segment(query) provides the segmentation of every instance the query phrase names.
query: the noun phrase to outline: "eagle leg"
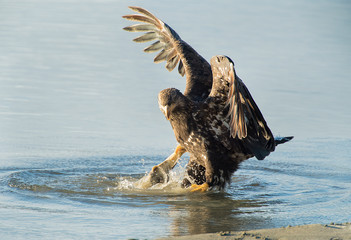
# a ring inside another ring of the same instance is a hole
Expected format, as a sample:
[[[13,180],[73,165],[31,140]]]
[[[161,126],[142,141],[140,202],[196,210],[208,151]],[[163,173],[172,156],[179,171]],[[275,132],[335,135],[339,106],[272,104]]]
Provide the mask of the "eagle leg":
[[[151,184],[153,185],[159,183],[163,183],[168,181],[168,175],[169,171],[173,169],[177,163],[179,159],[186,151],[181,145],[178,145],[175,150],[166,160],[159,164],[153,167],[149,174]]]
[[[206,183],[200,184],[202,185],[193,184],[191,185],[190,190],[192,192],[204,192],[208,190],[209,188],[209,184],[205,182]]]

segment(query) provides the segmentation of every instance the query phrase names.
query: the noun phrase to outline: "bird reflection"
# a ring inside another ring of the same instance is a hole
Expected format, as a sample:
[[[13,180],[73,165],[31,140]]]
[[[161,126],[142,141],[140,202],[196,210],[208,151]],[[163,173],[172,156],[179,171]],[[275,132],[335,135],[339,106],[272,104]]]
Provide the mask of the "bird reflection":
[[[267,226],[267,219],[263,220],[258,216],[253,216],[256,211],[252,210],[252,208],[258,208],[265,205],[264,201],[252,200],[235,200],[231,194],[222,192],[218,193],[196,194],[191,194],[184,196],[182,200],[178,197],[171,197],[167,200],[170,205],[169,216],[172,220],[170,228],[171,235],[176,236],[192,234],[210,233],[222,231],[231,231],[247,229],[247,226],[260,228]]]

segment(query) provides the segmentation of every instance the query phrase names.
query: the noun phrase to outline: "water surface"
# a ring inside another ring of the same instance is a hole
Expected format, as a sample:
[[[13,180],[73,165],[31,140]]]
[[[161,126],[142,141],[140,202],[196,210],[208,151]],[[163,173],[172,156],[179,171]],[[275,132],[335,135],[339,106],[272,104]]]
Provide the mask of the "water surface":
[[[253,1],[245,3],[235,1],[169,2],[150,2],[136,1],[127,4],[146,7],[169,24],[207,60],[218,53],[228,55],[234,60],[237,72],[249,88],[275,135],[295,135],[294,141],[281,146],[263,162],[252,159],[244,162],[226,191],[203,194],[188,194],[177,187],[187,161],[187,155],[172,173],[172,182],[146,190],[138,189],[134,184],[147,172],[171,153],[176,145],[171,128],[157,106],[157,92],[168,87],[176,87],[183,91],[186,82],[175,72],[169,73],[162,64],[152,64],[153,55],[141,52],[146,45],[133,43],[131,39],[137,36],[120,30],[129,23],[120,16],[131,13],[123,1],[72,1],[13,0],[0,2],[0,239],[26,239],[30,238],[59,239],[102,239],[151,238],[222,231],[275,227],[300,224],[350,221],[351,203],[350,147],[351,143],[350,79],[351,45],[351,4],[346,1],[321,1],[317,4],[306,1]]]

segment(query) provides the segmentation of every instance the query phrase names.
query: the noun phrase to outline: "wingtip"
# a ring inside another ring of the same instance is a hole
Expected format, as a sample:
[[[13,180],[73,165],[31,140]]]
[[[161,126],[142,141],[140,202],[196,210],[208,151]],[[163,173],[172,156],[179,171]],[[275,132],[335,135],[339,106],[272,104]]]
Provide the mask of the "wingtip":
[[[129,20],[133,20],[130,18],[133,18],[133,15],[123,15],[122,18]]]
[[[143,8],[136,6],[129,6],[127,7],[133,11],[138,12],[139,12],[140,8],[141,9]],[[126,15],[122,16],[122,18],[126,18],[126,19],[130,20],[132,20],[127,18],[130,18],[131,18],[136,15],[132,14],[129,14],[131,15]]]
[[[129,31],[130,33],[131,29],[130,27],[126,27],[122,28],[123,30],[128,31]]]
[[[128,8],[134,11],[136,10],[134,9],[139,9],[141,7],[135,6],[128,6]]]

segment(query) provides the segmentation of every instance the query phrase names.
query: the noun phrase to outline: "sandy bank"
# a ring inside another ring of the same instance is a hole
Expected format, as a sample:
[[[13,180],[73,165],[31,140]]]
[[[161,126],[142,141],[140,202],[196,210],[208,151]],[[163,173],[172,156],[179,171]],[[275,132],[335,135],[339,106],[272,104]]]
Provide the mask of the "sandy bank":
[[[252,230],[248,231],[226,232],[194,235],[168,238],[163,239],[195,240],[199,239],[210,240],[246,240],[259,239],[272,240],[276,239],[293,240],[325,240],[351,240],[351,223],[336,224],[332,223],[327,225],[317,224],[307,225],[269,229]]]

